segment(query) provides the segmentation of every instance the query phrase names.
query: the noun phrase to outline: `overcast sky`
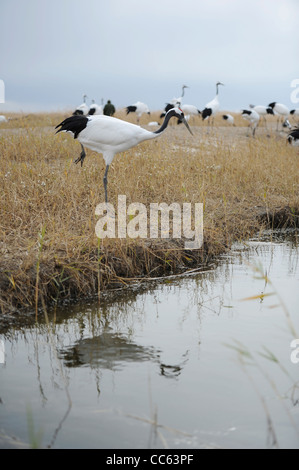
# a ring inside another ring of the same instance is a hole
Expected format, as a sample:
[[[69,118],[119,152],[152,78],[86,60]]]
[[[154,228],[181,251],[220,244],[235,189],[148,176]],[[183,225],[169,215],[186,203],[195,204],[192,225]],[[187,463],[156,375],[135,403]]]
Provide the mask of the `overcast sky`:
[[[181,95],[181,87],[184,83],[190,87],[185,93],[184,103],[196,105],[200,109],[215,96],[215,81],[221,81],[226,85],[220,89],[220,104],[222,109],[234,111],[252,104],[267,104],[272,101],[282,102],[291,108],[299,106],[291,102],[291,82],[299,77],[299,0],[294,0],[51,0],[0,0],[0,79],[5,80],[6,104],[0,104],[0,110],[69,110],[80,104],[84,93],[97,102],[111,100],[119,108],[142,100],[153,110],[162,109],[166,101]]]

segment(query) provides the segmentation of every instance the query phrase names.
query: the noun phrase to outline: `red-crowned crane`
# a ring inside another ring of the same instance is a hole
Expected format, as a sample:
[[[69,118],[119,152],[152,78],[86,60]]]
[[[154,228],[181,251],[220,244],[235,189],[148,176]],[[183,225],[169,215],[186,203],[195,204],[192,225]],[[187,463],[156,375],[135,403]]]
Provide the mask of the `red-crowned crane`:
[[[298,116],[299,116],[299,108],[295,109],[293,109],[290,111],[290,115],[294,117],[294,121],[296,121],[295,117]],[[298,120],[297,121],[298,123]]]
[[[109,167],[114,157],[118,153],[123,152],[135,146],[144,141],[157,138],[165,131],[171,118],[175,117],[181,120],[185,125],[191,134],[192,133],[182,111],[177,108],[173,108],[166,115],[162,126],[157,130],[152,132],[132,123],[112,117],[103,115],[91,116],[72,116],[66,119],[56,126],[57,133],[61,131],[71,132],[76,140],[77,138],[81,145],[81,155],[75,160],[75,164],[81,162],[81,167],[86,156],[84,146],[90,149],[102,154],[106,165],[105,173],[103,179],[105,195],[105,202],[108,203],[107,190],[107,185],[108,181],[107,177]]]
[[[201,115],[201,111],[195,106],[190,104],[184,104],[179,107],[183,112],[187,121],[192,117],[190,116],[199,116]],[[177,123],[180,124],[181,122],[179,119]]]
[[[86,103],[86,98],[88,98],[86,94],[84,94],[83,97],[83,103],[76,108],[73,114],[74,115],[87,115],[89,110],[89,108]]]
[[[290,144],[294,146],[299,146],[299,127],[297,127],[288,134],[288,138],[287,139]]]
[[[260,116],[257,112],[252,109],[250,110],[245,109],[243,110],[242,111],[242,117],[248,121],[249,121],[248,133],[247,136],[249,135],[249,128],[253,129],[252,130],[252,135],[255,136],[255,132],[258,124],[259,122]]]
[[[285,105],[280,103],[274,102],[273,102],[268,105],[268,106],[272,108],[275,114],[276,114],[279,116],[277,122],[277,129],[278,131],[279,122],[283,123],[287,118],[290,112],[289,108]]]
[[[219,85],[225,86],[224,85],[224,84],[220,82],[216,82],[216,95],[214,99],[208,103],[206,104],[205,108],[204,108],[201,113],[203,121],[204,120],[208,119],[210,121],[211,116],[212,118],[212,125],[214,122],[214,117],[217,112],[218,111],[220,106],[218,97],[219,91]]]
[[[223,120],[224,120],[228,123],[234,126],[235,126],[234,121],[234,117],[232,115],[228,114],[223,114],[225,115],[222,115]]]
[[[167,103],[167,104],[171,104],[177,107],[181,108],[182,101],[185,93],[185,89],[190,87],[183,85],[182,88],[182,95],[178,98],[174,98]]]
[[[146,104],[139,101],[133,104],[134,105],[127,106],[126,110],[126,114],[128,114],[131,112],[135,112],[137,116],[137,122],[139,123],[140,118],[142,114],[147,113],[145,114],[150,114],[150,111],[147,105]]]
[[[183,85],[182,88],[182,93],[181,97],[177,98],[174,98],[168,102],[167,102],[163,112],[160,116],[160,118],[164,117],[169,110],[175,107],[182,109],[182,101],[185,93],[185,89],[190,87]]]
[[[92,100],[92,103],[89,109],[88,114],[89,115],[102,115],[103,113],[103,102],[102,105],[99,105],[95,103],[95,100]]]
[[[255,105],[250,105],[251,110],[252,109],[259,114],[259,116],[263,118],[265,125],[265,127],[267,127],[266,116],[269,115],[274,115],[274,111],[273,111],[272,107],[268,106],[260,105],[253,106]]]
[[[190,116],[197,116],[201,115],[201,111],[195,106],[191,104],[182,104],[180,107],[180,108],[184,113],[185,117]]]

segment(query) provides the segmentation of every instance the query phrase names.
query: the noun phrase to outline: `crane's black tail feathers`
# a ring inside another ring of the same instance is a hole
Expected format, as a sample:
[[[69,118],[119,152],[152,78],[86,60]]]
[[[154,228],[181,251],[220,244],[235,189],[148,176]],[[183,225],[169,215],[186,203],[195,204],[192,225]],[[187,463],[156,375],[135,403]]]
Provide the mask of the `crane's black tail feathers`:
[[[298,127],[294,129],[288,134],[288,139],[287,139],[289,143],[292,143],[293,140],[298,141],[299,139],[299,127]]]
[[[68,131],[73,133],[74,135],[74,139],[76,139],[80,133],[80,132],[86,128],[88,122],[88,118],[86,116],[78,115],[74,115],[72,116],[67,118],[55,127],[55,129],[58,129],[56,133],[63,131]]]
[[[130,105],[132,106],[128,106],[126,109],[126,114],[129,114],[131,112],[135,112],[137,108],[136,106]]]
[[[212,109],[210,108],[203,108],[205,109],[201,112],[202,120],[203,120],[211,116],[212,114]]]

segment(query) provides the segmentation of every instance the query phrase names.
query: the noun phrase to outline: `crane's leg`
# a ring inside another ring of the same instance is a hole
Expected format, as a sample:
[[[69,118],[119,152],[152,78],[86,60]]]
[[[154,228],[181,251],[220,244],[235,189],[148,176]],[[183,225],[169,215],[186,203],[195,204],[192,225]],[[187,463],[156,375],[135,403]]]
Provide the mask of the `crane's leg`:
[[[107,189],[107,185],[108,181],[107,176],[109,168],[109,165],[106,165],[106,168],[103,180],[105,193],[105,202],[108,203]]]
[[[82,149],[81,153],[79,158],[75,160],[75,162],[76,164],[80,162],[81,160],[81,167],[83,166],[83,162],[86,156],[86,153],[84,148],[82,144],[80,144]]]

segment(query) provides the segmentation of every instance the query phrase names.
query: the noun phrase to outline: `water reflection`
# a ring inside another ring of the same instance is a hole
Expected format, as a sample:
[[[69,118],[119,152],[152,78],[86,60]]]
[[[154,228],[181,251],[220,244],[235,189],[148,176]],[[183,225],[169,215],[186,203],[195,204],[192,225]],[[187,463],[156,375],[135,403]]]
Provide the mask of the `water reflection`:
[[[146,423],[153,422],[148,418],[156,408],[165,430],[164,439],[169,447],[263,447],[267,447],[266,437],[275,429],[275,441],[283,447],[298,445],[297,432],[298,421],[295,412],[299,402],[297,372],[289,358],[290,335],[276,296],[261,297],[252,302],[243,302],[242,298],[271,292],[274,284],[284,300],[298,331],[298,253],[295,235],[294,241],[273,243],[254,241],[249,244],[235,245],[232,251],[223,256],[219,266],[205,271],[157,282],[103,294],[100,300],[88,299],[75,305],[63,306],[50,310],[35,323],[32,317],[24,316],[12,325],[8,321],[0,327],[0,337],[5,343],[7,358],[6,363],[0,367],[0,409],[1,427],[9,435],[17,435],[24,441],[28,441],[26,407],[30,402],[33,416],[42,429],[44,436],[43,446],[70,447],[145,447],[148,439]],[[279,362],[270,361],[259,355],[259,360],[264,361],[260,369],[252,362],[250,370],[242,371],[236,351],[226,347],[224,343],[241,345],[249,351],[273,351]],[[251,268],[257,261],[262,265],[263,279],[256,279]],[[174,438],[169,429],[181,429],[192,438]],[[133,423],[127,417],[133,415],[140,418]],[[267,416],[262,405],[263,399],[267,405]],[[274,383],[279,395],[272,391]],[[288,422],[290,415],[295,425]],[[262,377],[260,370],[267,371]],[[80,430],[84,426],[84,437]],[[150,444],[158,446],[162,442]]]
[[[159,351],[152,347],[147,347],[137,344],[121,334],[110,331],[108,329],[101,334],[93,337],[80,340],[71,346],[59,351],[59,355],[63,360],[64,364],[68,367],[80,367],[88,365],[92,367],[97,367],[115,371],[124,368],[127,362],[141,362],[151,360],[158,363],[159,355]]]

